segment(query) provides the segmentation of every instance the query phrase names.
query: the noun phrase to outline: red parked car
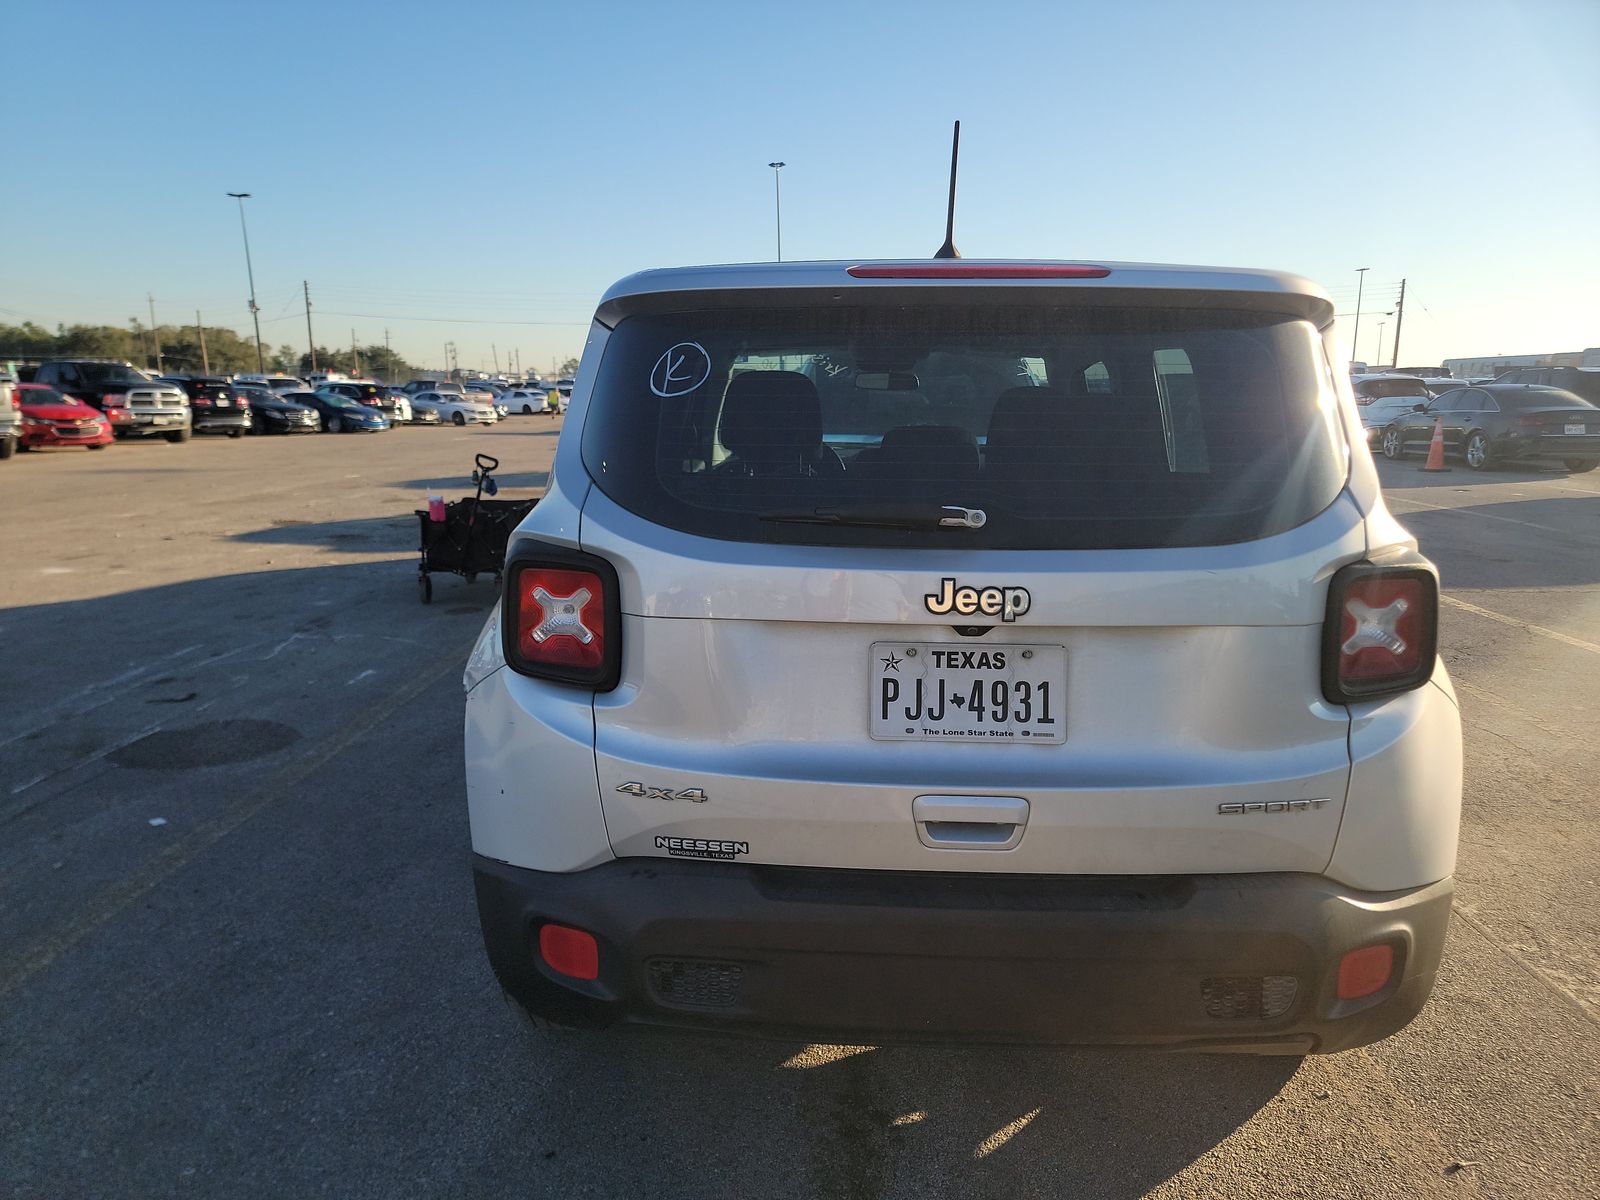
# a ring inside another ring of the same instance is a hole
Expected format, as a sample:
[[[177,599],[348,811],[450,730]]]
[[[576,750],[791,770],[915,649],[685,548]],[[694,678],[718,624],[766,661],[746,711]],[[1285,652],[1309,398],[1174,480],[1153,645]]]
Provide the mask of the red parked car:
[[[17,394],[21,404],[23,415],[19,448],[24,450],[44,446],[83,446],[95,451],[113,442],[112,428],[101,412],[80,400],[63,394],[45,385],[24,383],[17,385]]]

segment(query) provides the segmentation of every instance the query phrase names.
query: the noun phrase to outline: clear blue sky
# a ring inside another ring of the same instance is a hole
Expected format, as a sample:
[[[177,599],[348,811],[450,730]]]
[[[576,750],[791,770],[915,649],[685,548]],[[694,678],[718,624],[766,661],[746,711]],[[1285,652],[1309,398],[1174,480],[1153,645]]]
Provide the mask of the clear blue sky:
[[[1402,359],[1544,351],[1600,344],[1600,70],[1600,5],[1591,0],[1502,3],[974,3],[630,4],[205,3],[11,0],[6,17],[7,184],[0,191],[0,320],[127,322],[154,292],[160,318],[249,327],[237,212],[225,191],[246,191],[264,339],[301,346],[300,280],[310,279],[320,342],[380,341],[386,326],[408,359],[435,366],[452,339],[465,367],[516,346],[530,366],[578,352],[595,299],[611,280],[641,267],[773,257],[772,159],[782,159],[785,258],[925,256],[941,241],[950,120],[964,121],[958,244],[967,256],[1151,260],[1285,268],[1319,279],[1353,313],[1355,267],[1370,266],[1359,357],[1374,357],[1378,322],[1401,276],[1411,280]]]

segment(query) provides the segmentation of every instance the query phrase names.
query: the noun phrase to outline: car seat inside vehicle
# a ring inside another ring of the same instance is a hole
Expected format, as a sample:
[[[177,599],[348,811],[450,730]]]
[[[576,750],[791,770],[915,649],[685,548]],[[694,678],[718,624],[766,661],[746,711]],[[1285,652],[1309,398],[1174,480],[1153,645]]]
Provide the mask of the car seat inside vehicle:
[[[718,423],[718,439],[730,456],[717,467],[718,472],[754,476],[806,476],[844,472],[843,463],[832,449],[823,444],[820,398],[812,380],[796,371],[748,371],[734,376],[727,389]]]

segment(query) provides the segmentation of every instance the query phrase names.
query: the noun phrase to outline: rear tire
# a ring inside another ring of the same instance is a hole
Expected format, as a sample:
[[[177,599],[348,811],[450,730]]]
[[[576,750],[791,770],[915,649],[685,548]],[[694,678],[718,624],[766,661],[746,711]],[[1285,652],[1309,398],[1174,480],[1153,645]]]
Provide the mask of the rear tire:
[[[0,439],[0,460],[10,459],[19,448],[23,448],[16,437],[8,436]]]
[[[1469,469],[1482,472],[1491,466],[1491,454],[1488,439],[1482,432],[1475,431],[1469,436],[1464,449],[1464,460]]]
[[[1384,430],[1382,441],[1382,452],[1385,458],[1392,460],[1397,460],[1403,456],[1403,447],[1400,430],[1391,427]]]
[[[85,448],[91,451],[97,451],[105,449],[105,444],[91,444]]]
[[[169,443],[176,444],[180,444],[185,443],[191,440],[192,430],[188,429],[183,429],[166,433],[164,436]]]
[[[327,431],[333,433],[340,433],[343,429],[343,425],[342,421],[339,417],[335,416],[329,418],[326,424]]]
[[[458,411],[452,414],[452,421],[456,426],[461,427],[466,424],[466,420],[463,414]]]
[[[532,415],[534,410],[530,405],[525,403],[522,407],[521,410],[522,415]]]
[[[1600,460],[1578,459],[1564,459],[1563,464],[1570,473],[1584,473],[1595,470],[1600,464]]]

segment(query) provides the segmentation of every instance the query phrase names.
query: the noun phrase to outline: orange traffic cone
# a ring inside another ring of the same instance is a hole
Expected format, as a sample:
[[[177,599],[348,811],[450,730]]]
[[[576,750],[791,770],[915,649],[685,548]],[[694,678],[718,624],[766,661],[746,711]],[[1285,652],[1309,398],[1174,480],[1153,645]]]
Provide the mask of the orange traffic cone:
[[[1421,470],[1428,472],[1448,472],[1452,470],[1444,464],[1444,444],[1442,414],[1436,417],[1435,429],[1429,447],[1427,458]]]

